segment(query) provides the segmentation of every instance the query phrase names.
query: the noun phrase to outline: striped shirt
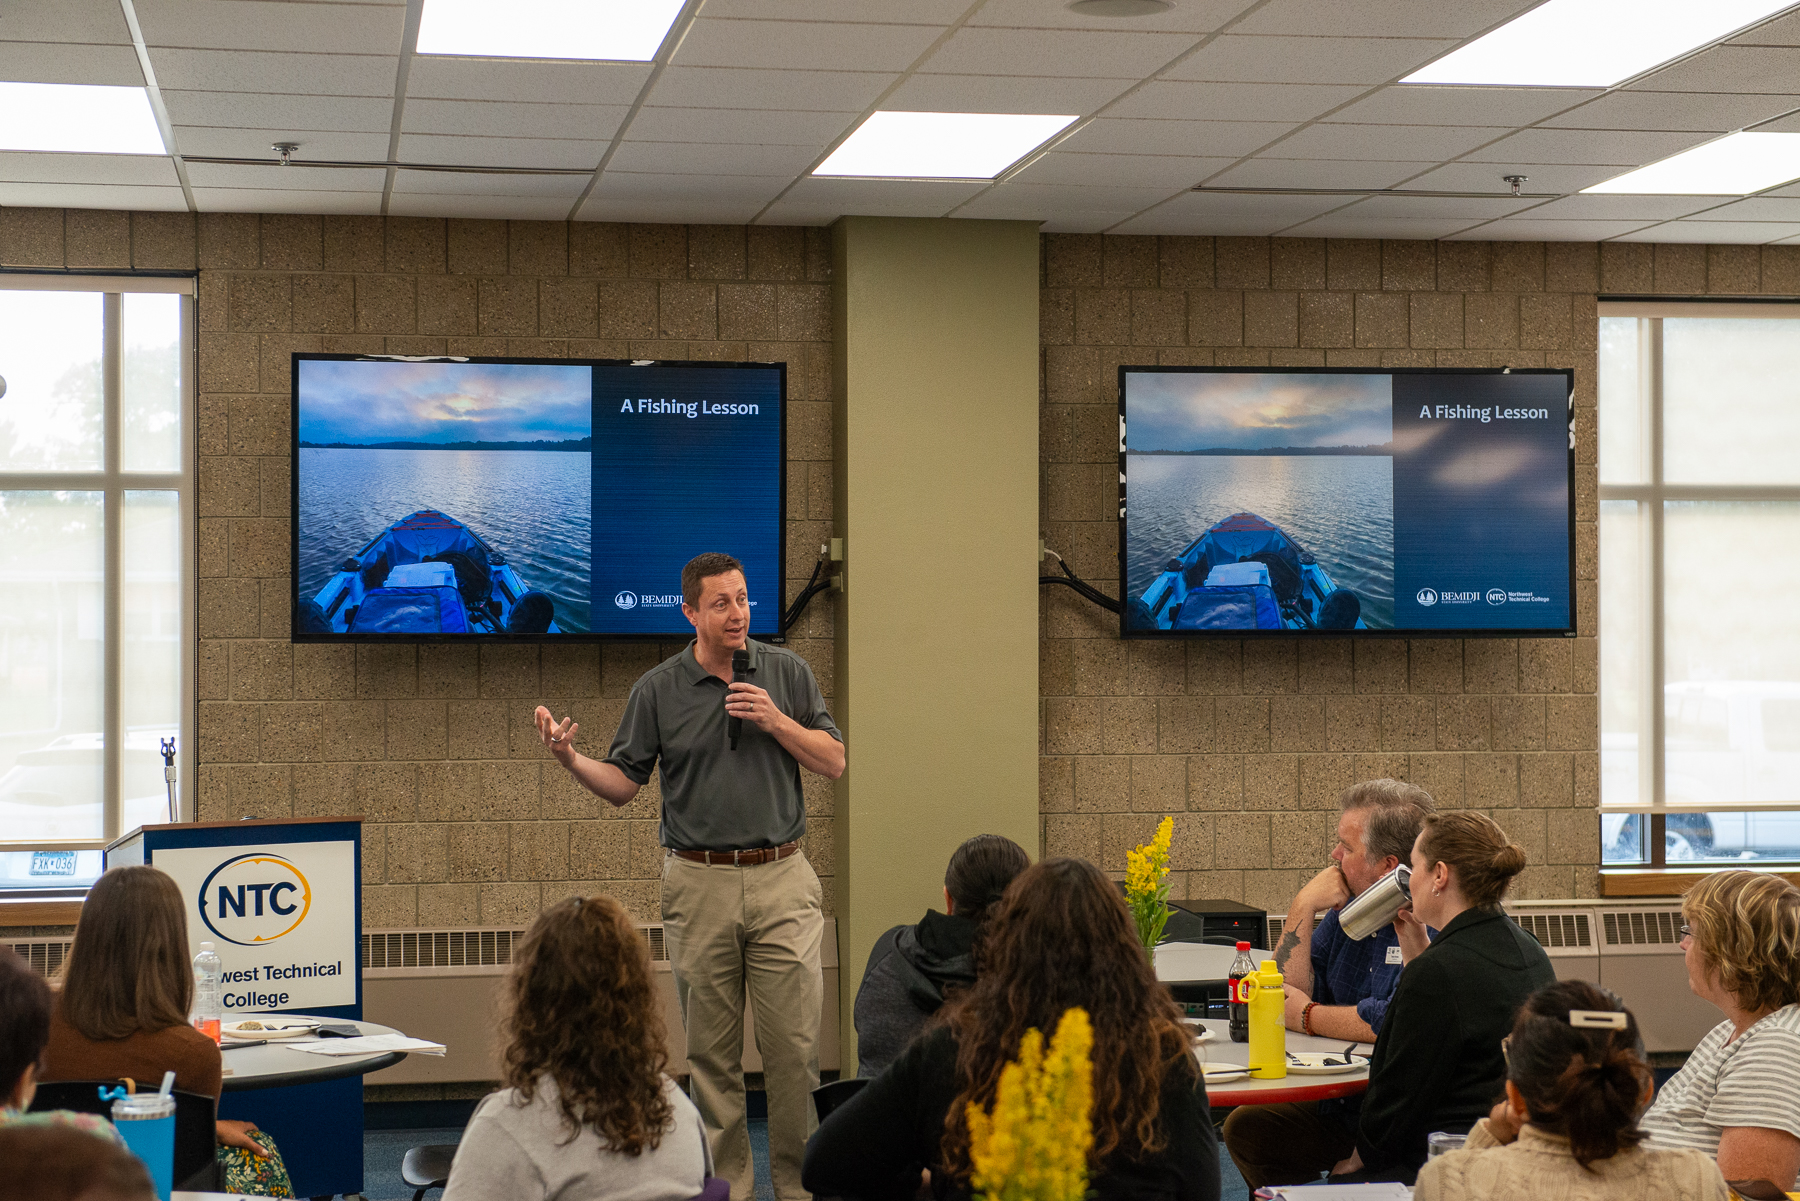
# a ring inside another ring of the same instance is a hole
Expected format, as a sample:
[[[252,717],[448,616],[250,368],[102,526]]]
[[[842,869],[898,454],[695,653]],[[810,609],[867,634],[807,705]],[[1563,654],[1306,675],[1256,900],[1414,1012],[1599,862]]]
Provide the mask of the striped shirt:
[[[1735,1040],[1730,1039],[1734,1026],[1727,1020],[1704,1036],[1684,1066],[1662,1088],[1639,1124],[1649,1135],[1649,1145],[1666,1149],[1693,1148],[1716,1156],[1723,1130],[1730,1127],[1775,1128],[1800,1138],[1800,1005],[1790,1004],[1762,1018]]]

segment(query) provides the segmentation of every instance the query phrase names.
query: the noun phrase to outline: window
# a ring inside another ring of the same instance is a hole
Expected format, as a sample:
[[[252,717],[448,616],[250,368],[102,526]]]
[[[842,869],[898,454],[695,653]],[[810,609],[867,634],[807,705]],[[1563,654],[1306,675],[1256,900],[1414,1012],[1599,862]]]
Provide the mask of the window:
[[[1599,344],[1602,863],[1800,860],[1800,640],[1790,636],[1791,618],[1800,605],[1800,461],[1800,305],[1610,302],[1601,304]]]
[[[0,274],[0,654],[0,889],[81,889],[98,877],[104,844],[137,825],[171,820],[181,809],[165,780],[163,747],[173,748],[181,783],[193,780],[190,731],[194,709],[193,564],[192,280],[121,279]]]

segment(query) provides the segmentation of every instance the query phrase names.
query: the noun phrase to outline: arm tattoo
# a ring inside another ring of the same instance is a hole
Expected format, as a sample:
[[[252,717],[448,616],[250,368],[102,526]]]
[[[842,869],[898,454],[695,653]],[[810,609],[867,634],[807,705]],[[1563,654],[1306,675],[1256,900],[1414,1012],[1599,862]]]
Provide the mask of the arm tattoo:
[[[1273,957],[1278,970],[1285,974],[1290,956],[1299,943],[1298,935],[1291,931],[1285,931]]]

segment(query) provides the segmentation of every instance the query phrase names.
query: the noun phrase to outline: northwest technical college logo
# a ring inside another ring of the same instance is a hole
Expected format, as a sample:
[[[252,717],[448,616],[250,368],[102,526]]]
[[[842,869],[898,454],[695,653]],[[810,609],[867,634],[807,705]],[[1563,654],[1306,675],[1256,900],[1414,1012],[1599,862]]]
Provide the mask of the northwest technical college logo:
[[[224,941],[243,946],[264,945],[280,938],[298,928],[309,913],[311,901],[310,883],[295,865],[283,857],[265,852],[255,852],[230,858],[209,873],[200,889],[199,909],[204,925]]]
[[[1416,595],[1416,600],[1419,605],[1428,607],[1436,604],[1438,600],[1437,591],[1428,587],[1420,590]]]
[[[1486,594],[1486,601],[1491,605],[1499,606],[1506,603],[1508,598],[1505,590],[1497,588],[1488,590]]]
[[[622,591],[614,597],[614,602],[617,607],[628,610],[634,608],[637,604],[637,598],[634,592],[628,591]]]

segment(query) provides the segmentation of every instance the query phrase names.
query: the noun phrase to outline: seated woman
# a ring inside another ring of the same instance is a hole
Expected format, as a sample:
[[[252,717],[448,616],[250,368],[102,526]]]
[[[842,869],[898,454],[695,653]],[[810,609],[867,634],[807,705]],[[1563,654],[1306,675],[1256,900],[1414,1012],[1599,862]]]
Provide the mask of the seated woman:
[[[44,1125],[70,1126],[122,1146],[122,1141],[111,1123],[98,1115],[61,1110],[27,1113],[36,1093],[38,1075],[51,1024],[52,994],[48,984],[17,955],[0,949],[0,1129]]]
[[[1528,995],[1554,982],[1554,972],[1540,944],[1505,915],[1499,904],[1510,882],[1526,865],[1525,855],[1490,818],[1473,811],[1429,814],[1411,852],[1411,905],[1394,919],[1405,965],[1373,1051],[1353,1152],[1333,1170],[1332,1182],[1388,1180],[1410,1184],[1427,1157],[1426,1136],[1433,1132],[1466,1132],[1487,1112],[1502,1089],[1504,1067],[1500,1044]],[[1428,941],[1426,926],[1440,932]]]
[[[1726,1019],[1704,1037],[1683,1066],[1662,1088],[1641,1122],[1653,1147],[1698,1149],[1714,1156],[1726,1181],[1766,1179],[1782,1190],[1794,1190],[1800,1167],[1800,890],[1780,877],[1746,871],[1723,871],[1702,878],[1683,897],[1683,943],[1690,990],[1719,1008]]]
[[[1167,990],[1155,980],[1118,889],[1093,865],[1076,859],[1052,859],[1028,869],[1006,890],[983,938],[981,973],[970,990],[951,1001],[889,1068],[827,1117],[808,1144],[802,1182],[813,1194],[912,1199],[927,1168],[937,1198],[970,1197],[968,1105],[993,1106],[1000,1074],[1030,1027],[1049,1034],[1069,1007],[1086,1008],[1093,1026],[1093,1145],[1089,1156],[1091,1189],[1100,1197],[1176,1198],[1180,1201],[1217,1201],[1220,1191],[1217,1143],[1190,1037]]]
[[[445,1201],[629,1198],[633,1201],[685,1201],[700,1194],[712,1167],[699,1111],[666,1074],[665,1029],[643,938],[616,900],[574,897],[541,914],[516,952],[507,988],[503,1065],[505,1088],[485,1098],[463,1133],[444,1194]]]
[[[175,1089],[219,1097],[223,1088],[221,1048],[189,1023],[194,987],[184,902],[173,878],[151,866],[127,866],[107,870],[89,892],[59,981],[42,1081],[131,1079],[154,1084],[171,1068],[176,1072]],[[293,1196],[273,1141],[250,1122],[219,1120],[215,1127],[225,1191],[249,1195]]]
[[[1582,981],[1567,981],[1543,989],[1529,997],[1501,1048],[1507,1066],[1506,1097],[1470,1132],[1465,1148],[1428,1162],[1419,1172],[1414,1201],[1507,1201],[1527,1197],[1537,1201],[1638,1201],[1643,1197],[1675,1201],[1727,1201],[1728,1189],[1716,1166],[1702,1151],[1646,1149],[1636,1120],[1652,1094],[1653,1080],[1635,1018],[1612,994]]]
[[[975,944],[987,916],[1013,879],[1031,865],[1027,853],[1013,841],[1000,835],[980,835],[963,842],[951,856],[944,880],[945,913],[929,911],[917,925],[893,927],[878,940],[871,953],[853,1008],[860,1077],[874,1077],[898,1056],[946,1001],[948,992],[967,988],[975,980]]]

